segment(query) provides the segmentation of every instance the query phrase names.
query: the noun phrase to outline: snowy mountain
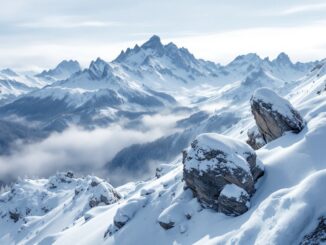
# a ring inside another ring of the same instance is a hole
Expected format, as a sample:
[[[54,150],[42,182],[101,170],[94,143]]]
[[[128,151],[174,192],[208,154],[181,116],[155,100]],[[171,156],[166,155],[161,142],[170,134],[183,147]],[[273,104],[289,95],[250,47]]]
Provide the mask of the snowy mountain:
[[[117,124],[128,130],[147,131],[146,117],[173,117],[172,127],[163,135],[154,140],[126,146],[104,164],[113,184],[122,184],[124,179],[114,177],[122,174],[130,180],[141,179],[152,174],[152,163],[172,161],[199,133],[215,132],[224,134],[243,124],[244,119],[250,121],[249,99],[255,89],[261,87],[268,87],[285,96],[300,84],[312,79],[315,73],[309,72],[320,63],[314,62],[293,64],[286,54],[281,54],[274,60],[262,59],[256,54],[241,55],[229,64],[225,66],[195,58],[187,49],[177,47],[174,43],[163,44],[158,36],[154,36],[143,44],[122,52],[114,61],[108,62],[99,58],[91,62],[88,68],[76,72],[66,79],[59,80],[20,96],[0,107],[1,123],[6,133],[0,134],[0,154],[7,154],[19,142],[36,142],[46,138],[54,132],[62,132],[72,125],[76,125],[88,130]],[[69,67],[79,66],[75,61],[65,61],[59,70]],[[50,82],[40,77],[33,77],[37,80]],[[49,73],[55,73],[53,68]]]
[[[48,84],[41,79],[36,78],[30,75],[21,74],[14,71],[8,68],[6,69],[0,70],[0,105],[6,103],[8,103],[12,101],[19,96],[40,88]]]
[[[9,191],[2,194],[0,198],[0,241],[5,244],[69,244],[73,243],[90,244],[132,244],[137,243],[150,244],[322,244],[325,240],[326,198],[322,193],[326,178],[323,144],[326,134],[325,61],[320,61],[293,85],[289,86],[284,97],[291,101],[275,100],[278,95],[266,88],[255,93],[254,98],[267,108],[268,115],[273,117],[277,111],[282,113],[281,119],[285,121],[293,106],[303,118],[305,123],[299,132],[287,132],[269,142],[258,150],[254,151],[244,143],[247,137],[245,133],[252,125],[260,121],[251,114],[249,101],[237,104],[222,110],[237,113],[240,118],[237,122],[218,131],[228,136],[217,136],[214,129],[208,127],[208,121],[212,116],[211,112],[200,112],[178,121],[178,127],[191,128],[196,125],[199,129],[204,122],[211,134],[199,135],[191,144],[187,144],[186,153],[178,153],[175,160],[161,164],[156,171],[156,175],[145,181],[131,182],[114,188],[103,180],[94,177],[78,178],[71,173],[60,173],[48,179],[30,180],[20,180]],[[226,215],[224,211],[215,210],[202,202],[202,193],[209,193],[208,185],[224,185],[218,200],[233,210],[246,198],[246,211],[239,216]],[[257,177],[245,175],[247,180],[242,182],[240,177],[243,170],[254,172],[253,161],[264,166],[264,174]],[[218,177],[209,174],[211,170],[231,171],[224,175],[228,182],[205,182]],[[203,174],[195,175],[185,182],[185,170],[198,169]],[[196,196],[190,182],[191,178],[198,178],[192,184],[198,188]],[[93,197],[97,197],[97,205],[92,204]],[[110,68],[103,66],[107,72],[97,74],[109,73]],[[259,179],[252,185],[251,178]],[[213,168],[221,165],[221,169]],[[217,121],[218,125],[224,124]],[[257,77],[266,76],[261,74]]]
[[[163,45],[159,37],[154,35],[146,42],[140,46],[136,45],[133,49],[127,49],[126,51],[122,51],[118,57],[113,62],[114,64],[118,64],[127,77],[135,79],[154,89],[167,90],[172,90],[175,88],[197,86],[202,82],[205,81],[206,83],[215,81],[218,75],[220,66],[212,62],[197,59],[185,48],[178,48],[175,44],[170,43]]]
[[[40,73],[35,75],[35,76],[49,81],[49,82],[53,82],[59,80],[64,80],[68,78],[73,74],[80,71],[81,69],[80,64],[77,62],[79,61],[69,60],[65,60],[61,62],[55,67],[55,68],[43,71]]]

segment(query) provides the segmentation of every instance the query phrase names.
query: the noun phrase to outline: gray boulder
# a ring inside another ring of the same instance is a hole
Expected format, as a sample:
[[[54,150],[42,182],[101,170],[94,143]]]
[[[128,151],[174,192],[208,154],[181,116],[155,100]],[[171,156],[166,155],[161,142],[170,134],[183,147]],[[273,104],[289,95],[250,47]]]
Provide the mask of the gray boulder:
[[[263,137],[259,131],[257,126],[252,127],[254,128],[249,129],[247,133],[248,137],[247,144],[248,144],[255,150],[259,149],[265,145],[266,143],[266,142]]]
[[[219,207],[219,211],[225,214],[232,216],[236,216],[240,215],[244,213],[249,209],[250,205],[250,195],[243,189],[233,184],[227,184],[223,189],[218,199]]]
[[[250,197],[255,191],[255,181],[265,173],[262,164],[256,158],[255,152],[250,146],[243,142],[218,134],[210,133],[198,135],[191,145],[183,154],[183,162],[184,166],[183,175],[187,187],[189,187],[202,205],[224,213],[228,215],[239,215],[247,210]],[[221,196],[225,187],[233,183],[233,189],[238,188],[243,191],[243,197],[234,199],[231,194],[231,199],[226,195]]]
[[[251,110],[253,114],[259,131],[263,138],[265,142],[269,142],[278,138],[282,136],[285,132],[290,131],[295,133],[299,133],[303,129],[305,125],[304,121],[298,111],[294,109],[290,102],[276,94],[275,92],[267,88],[260,88],[255,91],[250,101],[251,105]]]

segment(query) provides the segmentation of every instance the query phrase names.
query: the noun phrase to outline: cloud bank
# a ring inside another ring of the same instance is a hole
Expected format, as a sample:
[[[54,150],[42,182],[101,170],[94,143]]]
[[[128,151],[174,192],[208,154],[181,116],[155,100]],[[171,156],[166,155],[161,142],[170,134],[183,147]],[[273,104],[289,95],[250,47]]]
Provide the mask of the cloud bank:
[[[114,125],[107,128],[99,128],[89,131],[73,126],[62,133],[54,133],[43,141],[25,145],[18,144],[12,154],[8,156],[0,156],[0,180],[4,180],[13,179],[19,176],[39,177],[51,175],[58,171],[72,170],[82,174],[86,174],[93,173],[103,177],[107,177],[105,166],[120,150],[133,144],[139,144],[153,141],[174,131],[173,127],[176,120],[180,117],[157,115],[151,116],[146,116],[142,118],[141,122],[144,126],[142,131],[131,129],[126,129],[118,125]],[[119,173],[119,178],[123,179],[123,173]],[[125,179],[129,179],[127,175]]]

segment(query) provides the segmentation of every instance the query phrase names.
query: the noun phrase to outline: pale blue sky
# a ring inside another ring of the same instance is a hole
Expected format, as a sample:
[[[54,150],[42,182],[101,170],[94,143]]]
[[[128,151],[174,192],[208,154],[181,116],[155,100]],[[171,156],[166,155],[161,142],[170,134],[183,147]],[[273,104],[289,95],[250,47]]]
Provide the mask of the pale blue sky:
[[[219,62],[226,63],[239,54],[251,52],[255,52],[262,56],[268,56],[275,57],[280,51],[285,51],[295,60],[303,60],[320,59],[326,57],[326,1],[320,0],[269,0],[230,0],[226,1],[210,0],[166,0],[162,1],[154,0],[46,0],[0,0],[0,67],[11,67],[19,69],[42,69],[53,65],[64,59],[77,59],[85,66],[93,59],[99,56],[107,60],[115,58],[121,50],[147,39],[154,34],[161,36],[163,43],[174,41],[177,45],[186,47],[198,57]]]

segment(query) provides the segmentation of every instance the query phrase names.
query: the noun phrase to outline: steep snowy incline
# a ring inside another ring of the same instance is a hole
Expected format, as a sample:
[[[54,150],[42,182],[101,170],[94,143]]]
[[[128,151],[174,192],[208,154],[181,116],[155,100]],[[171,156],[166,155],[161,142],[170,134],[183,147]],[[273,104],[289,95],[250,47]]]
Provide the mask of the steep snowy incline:
[[[115,230],[109,225],[114,223],[116,210],[111,209],[95,218],[88,224],[81,224],[66,231],[57,239],[57,244],[71,243],[79,236],[93,227],[101,227],[85,237],[84,244],[100,243],[111,244],[130,244],[134,241],[140,241],[144,244],[170,244],[174,243],[185,244],[266,244],[266,240],[273,244],[297,244],[318,225],[318,218],[326,215],[325,205],[326,201],[325,196],[321,194],[322,188],[326,182],[326,167],[323,155],[323,140],[326,136],[326,117],[325,108],[318,115],[308,120],[306,129],[297,135],[291,134],[286,135],[268,144],[257,152],[259,159],[265,164],[265,175],[259,183],[258,191],[254,194],[250,208],[248,212],[238,217],[228,217],[210,210],[201,208],[189,192],[184,190],[184,184],[182,180],[182,166],[180,160],[175,163],[173,169],[158,179],[133,185],[129,184],[120,189],[129,189],[129,194],[125,195],[125,201],[118,206],[122,208],[132,200],[142,200],[141,192],[146,194],[146,190],[155,190],[146,195],[146,201],[142,208],[135,210],[127,223],[120,230]],[[162,215],[175,223],[175,227],[166,231],[158,224],[158,220],[162,219]],[[325,106],[325,97],[318,101]],[[108,232],[112,235],[103,236]]]

